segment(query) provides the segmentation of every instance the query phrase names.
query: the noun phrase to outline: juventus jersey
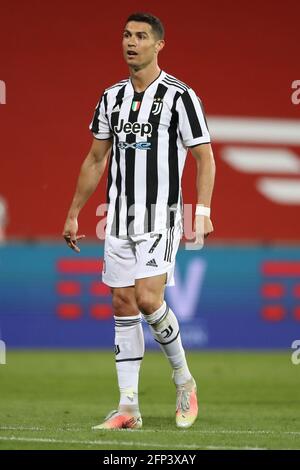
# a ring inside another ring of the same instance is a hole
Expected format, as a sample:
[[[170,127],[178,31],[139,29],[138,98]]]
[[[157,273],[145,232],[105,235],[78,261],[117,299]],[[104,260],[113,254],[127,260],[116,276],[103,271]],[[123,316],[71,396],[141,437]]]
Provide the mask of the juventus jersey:
[[[96,139],[113,139],[112,149],[109,162],[107,189],[107,197],[108,207],[106,233],[118,237],[136,235],[173,227],[182,217],[181,179],[188,148],[211,141],[200,99],[190,87],[162,70],[159,76],[141,93],[136,92],[130,79],[124,80],[106,89],[97,105],[90,128]]]

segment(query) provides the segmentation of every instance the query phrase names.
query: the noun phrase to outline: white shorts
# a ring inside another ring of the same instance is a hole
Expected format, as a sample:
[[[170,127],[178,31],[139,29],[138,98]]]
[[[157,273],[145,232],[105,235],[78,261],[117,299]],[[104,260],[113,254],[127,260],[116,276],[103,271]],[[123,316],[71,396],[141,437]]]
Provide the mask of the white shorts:
[[[182,235],[182,225],[179,223],[174,227],[167,229],[140,235],[135,235],[124,238],[118,238],[110,235],[106,235],[104,249],[104,259],[102,275],[102,282],[111,287],[125,287],[135,285],[135,279],[145,278],[167,273],[166,285],[175,285],[174,279],[175,259],[176,255]]]

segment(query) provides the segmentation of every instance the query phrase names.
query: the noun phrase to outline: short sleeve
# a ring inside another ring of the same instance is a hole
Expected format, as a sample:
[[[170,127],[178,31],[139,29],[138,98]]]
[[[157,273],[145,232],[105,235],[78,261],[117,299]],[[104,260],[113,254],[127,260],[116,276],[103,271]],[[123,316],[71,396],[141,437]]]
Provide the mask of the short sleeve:
[[[180,134],[183,142],[186,147],[190,147],[205,143],[210,143],[210,136],[204,112],[201,101],[192,89],[187,89],[179,98],[177,102],[178,122]]]
[[[103,94],[96,107],[95,110],[92,122],[90,123],[89,128],[92,132],[95,138],[101,140],[109,139],[112,135],[107,115],[107,95]]]

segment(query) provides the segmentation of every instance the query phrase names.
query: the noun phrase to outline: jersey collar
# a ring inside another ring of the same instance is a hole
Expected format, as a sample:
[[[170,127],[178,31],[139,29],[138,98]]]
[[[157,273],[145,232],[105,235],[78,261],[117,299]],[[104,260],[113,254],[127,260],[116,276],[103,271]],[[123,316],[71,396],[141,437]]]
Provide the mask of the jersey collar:
[[[157,78],[147,86],[147,88],[142,92],[136,92],[134,88],[133,84],[131,80],[131,78],[129,78],[129,82],[133,93],[139,93],[141,94],[146,92],[147,91],[158,82],[165,78],[166,74],[163,70],[161,70]]]

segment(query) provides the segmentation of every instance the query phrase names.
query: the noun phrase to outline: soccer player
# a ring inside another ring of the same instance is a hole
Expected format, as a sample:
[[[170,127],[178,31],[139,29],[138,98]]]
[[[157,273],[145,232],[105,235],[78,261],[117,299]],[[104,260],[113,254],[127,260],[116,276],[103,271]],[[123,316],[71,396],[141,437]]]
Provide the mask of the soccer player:
[[[135,13],[127,19],[123,35],[123,54],[130,71],[130,78],[121,81],[106,89],[98,102],[90,128],[94,138],[89,152],[81,167],[76,190],[64,227],[63,235],[68,245],[75,251],[80,251],[77,242],[85,235],[77,235],[79,212],[96,188],[109,161],[107,192],[108,205],[102,278],[104,283],[111,287],[115,327],[115,356],[120,398],[118,409],[109,413],[104,422],[93,429],[141,428],[142,422],[138,399],[138,383],[140,366],[144,353],[144,340],[141,322],[143,318],[147,322],[155,340],[160,346],[171,365],[176,392],[176,425],[181,428],[188,428],[194,423],[198,412],[196,384],[188,366],[181,340],[178,322],[174,313],[164,300],[165,285],[172,285],[176,254],[182,234],[182,217],[181,178],[188,148],[196,159],[197,167],[196,183],[197,193],[197,205],[195,218],[196,240],[200,241],[214,230],[209,214],[214,181],[215,165],[207,126],[201,103],[191,88],[158,67],[158,55],[165,45],[163,25],[159,19],[149,14]]]

